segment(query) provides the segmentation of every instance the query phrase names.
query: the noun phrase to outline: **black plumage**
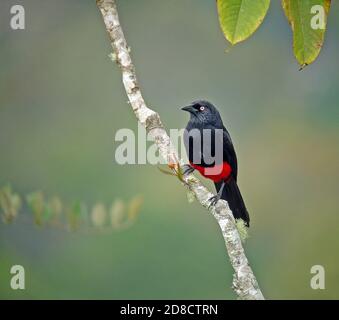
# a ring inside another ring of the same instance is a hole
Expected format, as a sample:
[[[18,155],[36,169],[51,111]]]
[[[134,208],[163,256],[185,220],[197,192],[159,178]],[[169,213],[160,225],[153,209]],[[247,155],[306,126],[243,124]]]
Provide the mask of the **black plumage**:
[[[227,201],[233,214],[236,219],[242,218],[248,227],[249,225],[249,215],[237,184],[237,179],[238,169],[236,153],[229,133],[223,124],[220,114],[214,105],[204,100],[198,100],[181,109],[190,112],[190,119],[186,127],[184,135],[185,146],[188,156],[191,168],[198,169],[202,175],[214,181],[215,186],[218,193],[210,202],[214,205],[219,199],[223,199]],[[223,172],[213,175],[206,174],[206,168],[223,168]],[[218,151],[221,157],[215,158],[218,145],[223,149]],[[222,142],[217,140],[222,138]]]

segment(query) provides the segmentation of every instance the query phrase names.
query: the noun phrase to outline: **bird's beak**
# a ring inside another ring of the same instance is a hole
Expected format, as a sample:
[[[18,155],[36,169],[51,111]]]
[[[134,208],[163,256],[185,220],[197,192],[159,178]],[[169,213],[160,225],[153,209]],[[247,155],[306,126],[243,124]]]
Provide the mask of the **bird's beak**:
[[[181,109],[181,110],[186,111],[193,114],[195,113],[195,108],[191,105],[187,105],[189,106],[186,106],[182,108]]]

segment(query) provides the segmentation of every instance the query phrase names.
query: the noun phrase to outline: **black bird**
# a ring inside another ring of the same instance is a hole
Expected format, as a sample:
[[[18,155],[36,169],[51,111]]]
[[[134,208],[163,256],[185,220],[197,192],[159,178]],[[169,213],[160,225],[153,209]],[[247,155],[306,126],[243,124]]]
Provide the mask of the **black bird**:
[[[250,218],[237,184],[237,157],[229,134],[224,126],[220,115],[217,109],[212,103],[202,100],[198,100],[181,109],[190,113],[190,119],[184,133],[184,141],[190,164],[184,167],[184,173],[187,174],[192,172],[196,169],[206,178],[213,180],[217,191],[217,195],[211,198],[211,205],[215,205],[219,199],[223,199],[227,201],[235,219],[242,219],[248,227],[249,226]]]

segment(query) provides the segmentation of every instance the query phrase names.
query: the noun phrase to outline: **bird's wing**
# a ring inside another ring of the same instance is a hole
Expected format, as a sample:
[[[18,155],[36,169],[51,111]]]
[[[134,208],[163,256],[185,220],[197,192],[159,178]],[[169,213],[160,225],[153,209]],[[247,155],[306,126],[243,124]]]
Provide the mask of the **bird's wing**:
[[[236,182],[237,179],[237,170],[238,172],[237,163],[237,159],[234,147],[230,136],[226,128],[224,126],[222,129],[208,128],[205,129],[211,129],[211,136],[204,136],[204,142],[202,148],[203,163],[205,167],[213,166],[214,164],[211,165],[211,163],[216,163],[212,161],[218,162],[223,161],[228,163],[231,167],[232,171],[232,175]],[[216,153],[216,149],[222,148],[222,159],[218,158],[219,157]],[[221,134],[217,130],[222,130]]]
[[[186,151],[188,155],[189,161],[192,163],[199,164],[203,167],[211,167],[215,165],[215,161],[218,161],[216,154],[216,149],[222,147],[222,161],[226,161],[231,167],[232,171],[232,175],[236,182],[237,179],[237,159],[235,151],[229,134],[227,130],[223,127],[222,134],[216,133],[215,128],[206,127],[205,129],[210,129],[210,134],[204,135],[207,134],[199,130],[185,130],[184,135],[184,142]]]
[[[236,182],[237,180],[237,170],[238,172],[237,158],[233,144],[230,136],[228,132],[224,126],[223,131],[223,151],[224,161],[228,162],[232,169],[232,175],[234,178]]]
[[[200,131],[196,129],[195,130],[189,129],[191,128],[187,128],[184,132],[184,142],[185,148],[188,158],[191,163],[194,163],[199,164],[202,157],[201,150],[201,136]]]

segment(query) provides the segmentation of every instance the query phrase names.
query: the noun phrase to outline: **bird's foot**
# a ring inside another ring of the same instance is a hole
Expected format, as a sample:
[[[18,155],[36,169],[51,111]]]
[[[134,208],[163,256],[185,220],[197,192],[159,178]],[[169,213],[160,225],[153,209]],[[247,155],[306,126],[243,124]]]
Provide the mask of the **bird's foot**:
[[[192,171],[193,173],[195,169],[191,166],[187,164],[186,164],[182,166],[183,175],[186,176],[192,173]]]
[[[221,196],[220,194],[215,194],[217,195],[210,197],[212,198],[209,198],[210,203],[209,205],[209,209],[213,206],[215,206],[219,200],[220,200]]]

